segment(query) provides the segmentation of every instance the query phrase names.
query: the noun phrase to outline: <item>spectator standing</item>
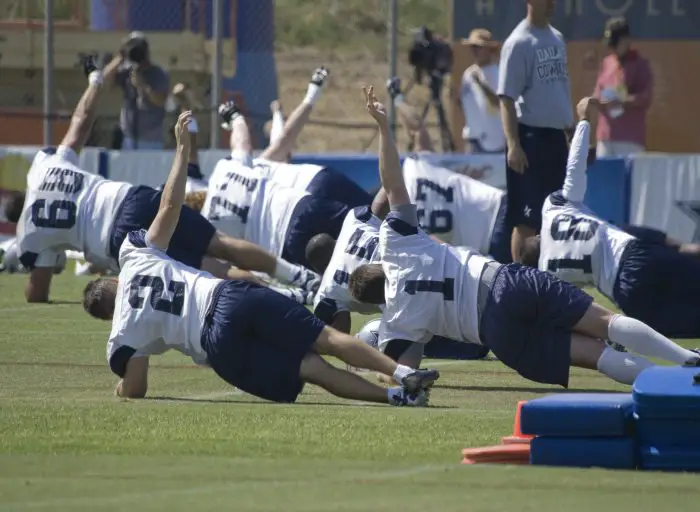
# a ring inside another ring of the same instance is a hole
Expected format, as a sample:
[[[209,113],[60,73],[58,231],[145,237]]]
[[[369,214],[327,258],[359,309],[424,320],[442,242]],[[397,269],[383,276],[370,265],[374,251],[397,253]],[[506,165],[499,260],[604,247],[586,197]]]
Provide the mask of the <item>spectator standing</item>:
[[[653,74],[648,60],[641,56],[637,50],[631,47],[630,30],[627,21],[623,18],[612,18],[605,25],[604,42],[610,53],[602,61],[596,83],[594,95],[600,102],[600,114],[596,131],[597,146],[596,151],[598,157],[609,157],[624,156],[645,151],[646,140],[646,115],[652,101],[653,89]]]
[[[554,12],[555,0],[527,0],[527,16],[516,27],[504,43],[501,53],[498,93],[507,146],[507,183],[509,224],[514,226],[511,241],[511,250],[514,261],[519,262],[521,249],[525,239],[538,233],[541,226],[541,211],[545,198],[551,193],[561,188],[565,177],[568,148],[566,130],[573,127],[573,113],[565,42],[562,34],[548,23]]]
[[[119,58],[124,62],[116,77],[116,82],[123,90],[124,98],[120,116],[120,127],[123,134],[123,149],[163,149],[165,107],[169,92],[169,78],[167,72],[161,67],[151,62],[149,44],[144,34],[140,32],[131,32],[121,49]]]
[[[467,147],[467,151],[471,153],[501,153],[505,151],[505,138],[499,110],[499,99],[497,94],[499,75],[498,50],[499,46],[487,29],[474,29],[464,43],[471,48],[475,63],[464,71],[459,99],[464,114],[465,124],[463,135]]]

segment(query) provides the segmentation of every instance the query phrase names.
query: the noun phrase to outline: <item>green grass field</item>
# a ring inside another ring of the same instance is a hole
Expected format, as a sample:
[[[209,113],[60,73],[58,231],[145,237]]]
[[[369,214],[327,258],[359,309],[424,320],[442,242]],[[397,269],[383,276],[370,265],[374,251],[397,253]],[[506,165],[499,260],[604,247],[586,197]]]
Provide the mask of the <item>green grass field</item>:
[[[236,392],[208,370],[195,367],[184,358],[173,354],[154,360],[148,400],[124,401],[112,395],[116,380],[105,364],[105,347],[109,326],[86,316],[78,303],[86,278],[74,278],[71,268],[55,280],[52,305],[27,305],[22,298],[23,275],[0,275],[0,510],[251,511],[414,511],[591,511],[689,510],[700,495],[697,475],[495,466],[460,466],[461,448],[496,443],[511,431],[516,402],[561,390],[527,382],[497,362],[436,362],[444,375],[432,395],[432,407],[425,409],[400,409],[381,406],[342,403],[309,385],[297,405],[273,405]],[[623,390],[596,373],[573,372],[571,391]]]

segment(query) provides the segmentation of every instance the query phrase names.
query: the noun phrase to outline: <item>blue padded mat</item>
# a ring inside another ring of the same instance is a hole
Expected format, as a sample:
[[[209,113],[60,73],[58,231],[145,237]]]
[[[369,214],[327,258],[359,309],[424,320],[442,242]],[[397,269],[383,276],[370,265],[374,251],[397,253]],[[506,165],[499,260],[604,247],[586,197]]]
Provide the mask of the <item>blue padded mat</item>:
[[[638,442],[643,445],[656,446],[660,445],[665,446],[694,447],[700,450],[700,419],[685,420],[679,419],[640,418],[635,413],[635,428]]]
[[[636,378],[633,388],[634,410],[641,419],[650,418],[700,419],[700,383],[694,383],[694,376],[700,374],[700,368],[670,367],[655,366],[644,371]]]
[[[612,437],[629,435],[633,425],[632,418],[633,404],[631,394],[619,393],[598,394],[594,393],[564,393],[534,399],[523,405],[521,412],[521,430],[525,434],[566,437]]]
[[[640,468],[650,470],[683,471],[700,471],[700,448],[670,447],[642,446],[640,456]]]
[[[636,465],[636,452],[634,439],[628,438],[579,438],[537,437],[531,441],[531,464],[536,465],[582,467],[598,467],[614,469],[634,469]]]

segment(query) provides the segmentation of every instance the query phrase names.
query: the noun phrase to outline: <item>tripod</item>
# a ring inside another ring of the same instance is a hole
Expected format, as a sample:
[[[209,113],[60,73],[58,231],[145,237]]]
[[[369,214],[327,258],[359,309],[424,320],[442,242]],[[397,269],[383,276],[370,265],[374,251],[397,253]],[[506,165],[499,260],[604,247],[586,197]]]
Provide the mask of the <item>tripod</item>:
[[[441,97],[441,93],[443,86],[443,78],[445,77],[437,72],[430,73],[430,82],[429,86],[431,94],[431,98],[425,106],[421,116],[421,122],[425,121],[431,105],[435,108],[438,116],[443,153],[455,152],[455,148],[448,125],[444,108]]]

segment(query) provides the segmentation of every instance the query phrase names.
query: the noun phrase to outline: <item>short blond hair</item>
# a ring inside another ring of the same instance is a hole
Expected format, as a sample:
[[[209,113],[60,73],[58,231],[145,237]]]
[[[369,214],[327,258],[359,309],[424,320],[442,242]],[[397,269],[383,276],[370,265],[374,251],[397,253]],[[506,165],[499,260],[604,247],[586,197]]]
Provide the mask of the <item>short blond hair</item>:
[[[194,210],[200,213],[202,209],[207,196],[207,191],[195,191],[190,193],[186,195],[185,200],[185,205]]]

